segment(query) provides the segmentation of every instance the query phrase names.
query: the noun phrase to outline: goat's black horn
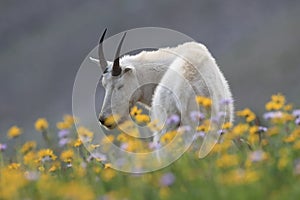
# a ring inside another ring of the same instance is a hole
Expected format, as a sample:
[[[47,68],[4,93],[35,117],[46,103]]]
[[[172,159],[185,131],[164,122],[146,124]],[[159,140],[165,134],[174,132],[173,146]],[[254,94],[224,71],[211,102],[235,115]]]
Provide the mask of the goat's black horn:
[[[103,47],[103,43],[104,39],[107,29],[106,27],[99,41],[98,52],[99,59],[101,68],[104,69],[107,67],[107,62],[104,56]]]
[[[115,55],[115,59],[113,64],[112,75],[112,76],[116,76],[120,75],[122,70],[121,69],[119,61],[121,47],[123,43],[124,39],[126,35],[126,32],[125,32],[120,42]]]

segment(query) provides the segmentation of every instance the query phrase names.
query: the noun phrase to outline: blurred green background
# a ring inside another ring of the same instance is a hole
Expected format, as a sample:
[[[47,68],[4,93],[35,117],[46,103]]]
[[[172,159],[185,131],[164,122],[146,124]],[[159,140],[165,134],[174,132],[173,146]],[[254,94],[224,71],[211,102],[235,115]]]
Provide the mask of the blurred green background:
[[[51,122],[57,122],[64,113],[71,113],[72,93],[73,82],[77,71],[82,61],[90,50],[96,46],[99,36],[104,28],[108,27],[108,35],[113,35],[124,30],[138,27],[155,26],[173,29],[184,33],[207,46],[216,59],[231,86],[237,110],[248,106],[260,115],[271,94],[281,92],[286,95],[288,100],[300,104],[300,5],[300,1],[294,0],[266,0],[239,1],[233,0],[222,1],[208,0],[204,1],[192,0],[183,1],[175,0],[142,0],[138,1],[130,0],[105,0],[101,1],[91,0],[86,1],[76,0],[61,1],[57,0],[48,1],[44,0],[37,1],[31,0],[24,1],[10,0],[1,0],[0,6],[0,141],[5,140],[7,128],[15,124],[28,130],[33,130],[33,123],[37,117],[46,117]]]

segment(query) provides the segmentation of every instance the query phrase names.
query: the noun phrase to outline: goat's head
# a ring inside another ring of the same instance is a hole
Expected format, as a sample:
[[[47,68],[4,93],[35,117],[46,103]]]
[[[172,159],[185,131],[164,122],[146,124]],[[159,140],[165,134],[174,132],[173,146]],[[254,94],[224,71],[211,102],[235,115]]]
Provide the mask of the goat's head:
[[[132,66],[120,66],[120,52],[122,44],[126,35],[125,32],[120,42],[115,55],[115,60],[112,62],[106,61],[103,51],[103,45],[102,45],[106,31],[106,28],[103,34],[100,39],[98,50],[100,67],[101,67],[103,71],[102,80],[102,84],[105,89],[105,95],[101,111],[99,115],[99,120],[106,128],[111,129],[115,128],[118,122],[125,120],[129,115],[129,110],[136,102],[140,93],[138,89],[139,85],[137,80],[135,68]],[[134,93],[136,95],[131,95]]]

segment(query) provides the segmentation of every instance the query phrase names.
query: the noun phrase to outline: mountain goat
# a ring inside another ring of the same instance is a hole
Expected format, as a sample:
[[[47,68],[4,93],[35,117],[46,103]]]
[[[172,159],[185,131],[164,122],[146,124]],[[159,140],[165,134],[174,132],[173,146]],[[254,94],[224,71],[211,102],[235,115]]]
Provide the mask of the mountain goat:
[[[213,58],[205,46],[199,43],[193,42],[188,42],[173,48],[162,48],[155,51],[143,51],[135,55],[126,55],[119,59],[120,50],[126,34],[123,35],[116,52],[116,56],[113,62],[106,61],[104,57],[102,44],[106,31],[106,29],[101,37],[98,49],[99,59],[90,58],[99,63],[103,71],[102,84],[106,91],[102,108],[99,116],[99,120],[102,125],[109,129],[114,128],[129,116],[129,110],[138,102],[142,103],[150,107],[151,120],[155,119],[165,127],[153,138],[154,142],[159,142],[160,136],[170,129],[169,125],[165,122],[167,118],[173,115],[180,116],[178,125],[189,125],[191,120],[189,116],[191,111],[197,109],[195,106],[195,96],[204,96],[209,97],[213,100],[213,104],[211,114],[216,116],[221,112],[225,113],[225,121],[232,121],[233,117],[233,104],[227,104],[222,106],[218,103],[222,100],[231,98],[231,93],[228,84]],[[107,122],[107,118],[114,114],[118,114],[118,118],[112,121]]]

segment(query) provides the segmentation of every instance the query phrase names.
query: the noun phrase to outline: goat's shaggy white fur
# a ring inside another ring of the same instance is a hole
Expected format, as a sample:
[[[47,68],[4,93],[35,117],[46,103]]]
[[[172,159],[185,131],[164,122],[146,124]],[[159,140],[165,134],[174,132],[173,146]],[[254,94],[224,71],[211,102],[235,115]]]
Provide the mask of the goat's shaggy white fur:
[[[143,103],[151,108],[151,119],[155,119],[161,123],[165,122],[166,118],[174,114],[181,116],[181,125],[188,125],[190,119],[189,115],[191,110],[196,108],[191,106],[195,100],[195,95],[207,96],[213,100],[212,115],[216,115],[221,111],[226,112],[226,121],[233,121],[233,105],[229,104],[221,107],[219,103],[222,99],[230,99],[232,96],[227,82],[212,56],[204,45],[194,42],[188,42],[173,48],[162,48],[155,51],[144,51],[134,56],[126,55],[120,59],[120,65],[122,69],[122,73],[116,77],[111,75],[112,63],[109,61],[106,71],[103,75],[102,83],[106,90],[104,101],[100,115],[100,118],[106,118],[111,115],[116,113],[122,117],[128,116],[128,108],[130,108],[137,102]],[[162,134],[170,128],[166,125],[161,132]],[[154,137],[155,142],[159,141],[159,135]],[[110,124],[109,128],[115,127]]]

